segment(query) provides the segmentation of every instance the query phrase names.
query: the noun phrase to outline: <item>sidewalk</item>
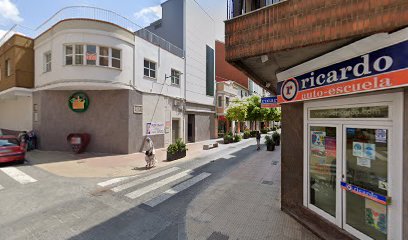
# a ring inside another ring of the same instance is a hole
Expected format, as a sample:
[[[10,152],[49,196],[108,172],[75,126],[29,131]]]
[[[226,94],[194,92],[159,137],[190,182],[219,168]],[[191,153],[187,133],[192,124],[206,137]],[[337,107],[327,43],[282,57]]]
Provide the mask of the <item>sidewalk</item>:
[[[112,155],[93,153],[76,154],[68,152],[64,152],[42,151],[36,150],[27,153],[26,159],[32,164],[44,170],[60,176],[69,177],[118,177],[136,175],[147,171],[145,167],[146,163],[144,153],[138,153],[123,155]],[[188,151],[185,158],[169,162],[166,159],[166,148],[156,150],[156,156],[158,161],[154,169],[160,168],[192,160],[198,157],[202,157],[208,154],[223,150],[231,146],[235,146],[244,142],[255,141],[252,139],[246,139],[239,143],[227,144],[229,145],[219,144],[219,147],[209,150],[203,150],[203,145],[209,143],[213,143],[222,139],[214,139],[201,142],[187,144]]]
[[[187,214],[185,218],[187,233],[187,239],[198,239],[202,240],[215,239],[263,239],[267,240],[271,239],[306,240],[318,240],[319,238],[280,209],[281,181],[280,147],[277,147],[275,151],[269,152],[264,150],[255,153],[228,174],[202,192],[189,204]]]

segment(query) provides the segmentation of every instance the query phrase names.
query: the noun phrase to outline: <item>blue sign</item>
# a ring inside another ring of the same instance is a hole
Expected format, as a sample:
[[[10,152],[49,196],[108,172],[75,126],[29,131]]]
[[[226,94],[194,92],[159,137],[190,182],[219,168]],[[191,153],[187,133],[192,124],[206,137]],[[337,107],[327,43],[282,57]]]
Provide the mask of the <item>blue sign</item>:
[[[381,195],[365,189],[359,187],[354,185],[343,182],[341,182],[341,188],[348,191],[358,195],[369,199],[376,202],[384,205],[388,205],[390,203],[388,202],[389,198],[388,197]]]
[[[274,108],[278,107],[278,101],[276,96],[272,96],[274,97],[267,97],[261,98],[261,108]]]

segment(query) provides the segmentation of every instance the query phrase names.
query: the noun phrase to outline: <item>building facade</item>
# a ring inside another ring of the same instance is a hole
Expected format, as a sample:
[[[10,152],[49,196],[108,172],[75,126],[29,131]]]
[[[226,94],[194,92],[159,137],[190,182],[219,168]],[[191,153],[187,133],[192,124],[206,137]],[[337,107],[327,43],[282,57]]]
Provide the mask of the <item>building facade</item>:
[[[32,39],[17,34],[8,39],[4,39],[4,41],[0,48],[0,129],[3,129],[4,134],[13,133],[20,131],[28,131],[32,129],[32,89],[34,85],[34,53],[33,46],[34,44]]]
[[[406,1],[292,1],[252,1],[260,4],[250,4],[246,1],[231,1],[229,7],[231,19],[226,22],[226,58],[233,65],[250,75],[252,79],[278,96],[278,100],[282,106],[282,177],[281,208],[324,239],[408,239],[408,197],[407,193],[408,167],[408,133],[408,88],[407,70],[408,64],[408,6]]]
[[[185,92],[185,103],[186,119],[185,127],[187,130],[187,138],[189,142],[199,141],[215,137],[215,123],[216,119],[215,108],[215,28],[214,21],[209,14],[202,9],[197,2],[189,0],[168,0],[162,4],[163,17],[146,28],[150,31],[164,38],[185,51],[185,65],[183,77],[186,85]]]
[[[41,25],[30,44],[32,56],[23,60],[29,61],[35,73],[31,78],[30,102],[24,103],[28,109],[23,118],[27,126],[8,125],[0,122],[0,128],[10,128],[17,131],[33,129],[37,135],[39,149],[47,150],[70,151],[70,145],[67,136],[73,133],[88,134],[92,137],[86,151],[109,153],[130,153],[142,151],[146,137],[150,137],[157,148],[165,147],[174,142],[179,138],[190,142],[206,140],[214,136],[215,113],[214,98],[215,70],[213,21],[194,1],[170,1],[163,3],[163,28],[174,26],[171,18],[165,16],[181,16],[182,23],[177,22],[177,30],[182,34],[179,43],[169,35],[162,37],[146,28],[133,32],[139,26],[115,13],[92,7],[67,7]],[[204,32],[193,29],[189,22],[206,25],[208,29]],[[19,103],[5,104],[0,103],[0,109],[16,108]],[[183,6],[181,13],[172,8],[174,3]],[[2,116],[0,121],[13,122]],[[10,83],[6,81],[0,81],[0,86]],[[74,18],[69,17],[73,11],[77,13]],[[18,87],[25,81],[14,84]]]

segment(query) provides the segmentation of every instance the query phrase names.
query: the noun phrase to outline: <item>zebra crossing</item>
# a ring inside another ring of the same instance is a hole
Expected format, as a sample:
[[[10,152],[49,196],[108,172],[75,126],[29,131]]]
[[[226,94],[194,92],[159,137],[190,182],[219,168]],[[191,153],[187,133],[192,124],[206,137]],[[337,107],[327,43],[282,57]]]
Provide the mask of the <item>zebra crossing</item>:
[[[145,176],[135,176],[116,178],[101,182],[96,185],[106,188],[114,193],[125,197],[130,200],[134,200],[149,206],[154,207],[183,191],[187,190],[210,176],[211,176],[211,173],[204,172],[200,173],[195,173],[194,169],[182,169],[178,167],[173,167]],[[163,188],[167,190],[162,191]]]
[[[6,189],[5,183],[6,178],[12,179],[12,182],[16,182],[22,185],[24,185],[34,183],[38,181],[38,180],[21,170],[16,167],[4,167],[0,168],[0,191]],[[12,185],[13,188],[15,184],[9,184],[7,185]]]

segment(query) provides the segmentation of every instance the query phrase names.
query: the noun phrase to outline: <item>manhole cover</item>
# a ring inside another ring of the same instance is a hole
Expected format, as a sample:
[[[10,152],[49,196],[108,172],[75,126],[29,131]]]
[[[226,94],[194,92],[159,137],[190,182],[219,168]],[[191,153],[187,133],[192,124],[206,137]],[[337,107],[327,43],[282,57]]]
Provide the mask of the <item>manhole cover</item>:
[[[219,232],[214,232],[206,239],[209,240],[228,240],[229,238],[230,237]]]
[[[273,181],[263,181],[262,184],[273,185]]]

